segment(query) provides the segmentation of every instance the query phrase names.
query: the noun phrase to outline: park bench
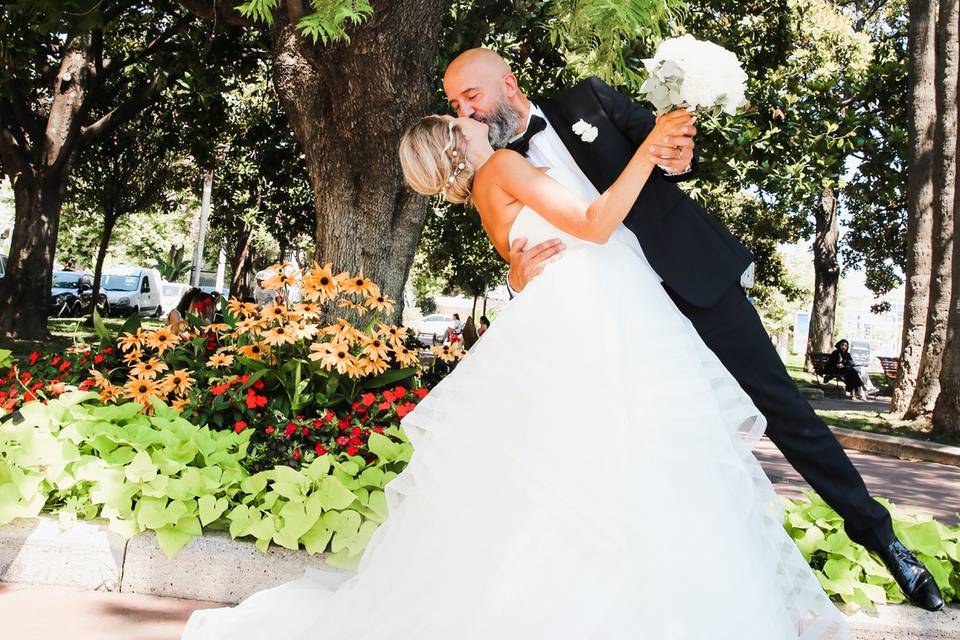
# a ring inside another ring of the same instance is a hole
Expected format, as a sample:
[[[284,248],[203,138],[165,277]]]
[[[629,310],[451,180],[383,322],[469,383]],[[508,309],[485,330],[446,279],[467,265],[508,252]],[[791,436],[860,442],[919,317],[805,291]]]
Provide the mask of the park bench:
[[[827,367],[830,354],[821,352],[808,352],[807,356],[815,374],[822,385],[825,385],[832,380],[835,385],[842,386],[839,378],[827,372]]]
[[[884,374],[888,381],[892,385],[896,381],[899,367],[899,359],[896,357],[889,357],[877,356],[880,361]]]

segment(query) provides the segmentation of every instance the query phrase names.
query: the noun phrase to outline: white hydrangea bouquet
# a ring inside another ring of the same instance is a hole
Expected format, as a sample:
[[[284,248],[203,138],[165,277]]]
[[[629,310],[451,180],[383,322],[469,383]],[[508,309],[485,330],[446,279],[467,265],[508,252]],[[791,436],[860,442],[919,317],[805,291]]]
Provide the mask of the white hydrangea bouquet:
[[[649,75],[640,90],[649,102],[653,104],[658,116],[683,107],[693,111],[725,112],[734,116],[740,108],[748,105],[745,96],[747,76],[735,54],[712,42],[698,40],[689,34],[663,41],[652,58],[643,61]]]

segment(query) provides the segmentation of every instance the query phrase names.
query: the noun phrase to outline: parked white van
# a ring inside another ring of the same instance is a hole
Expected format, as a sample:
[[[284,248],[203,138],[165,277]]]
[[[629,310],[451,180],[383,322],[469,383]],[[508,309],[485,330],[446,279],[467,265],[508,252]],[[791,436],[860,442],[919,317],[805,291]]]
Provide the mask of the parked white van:
[[[112,315],[129,316],[135,314],[146,316],[159,317],[162,313],[161,299],[162,287],[162,279],[159,270],[137,267],[117,267],[104,274],[101,285],[102,289],[107,296],[110,310]]]

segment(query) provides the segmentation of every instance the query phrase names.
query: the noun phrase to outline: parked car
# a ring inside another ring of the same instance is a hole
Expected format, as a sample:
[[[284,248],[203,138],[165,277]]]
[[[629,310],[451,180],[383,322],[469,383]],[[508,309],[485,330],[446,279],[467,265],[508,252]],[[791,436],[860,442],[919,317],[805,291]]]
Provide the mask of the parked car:
[[[159,270],[136,267],[122,267],[113,269],[110,273],[104,275],[101,286],[107,296],[111,313],[115,315],[126,316],[137,314],[143,316],[160,317],[162,313],[161,295],[162,291],[162,279]]]
[[[5,274],[7,261],[7,255],[3,254],[0,254],[0,278],[3,278]]]
[[[191,287],[189,284],[174,282],[161,281],[161,315],[166,315],[179,304],[183,296]]]
[[[57,317],[80,317],[90,312],[93,292],[93,275],[89,273],[69,271],[55,271],[52,276],[50,306],[49,315]],[[106,315],[109,305],[107,297],[102,289],[98,296],[97,308],[101,315]]]
[[[453,321],[452,315],[442,314],[431,314],[418,321],[411,322],[411,327],[417,332],[418,336],[424,336],[428,335],[432,336],[439,341],[443,340],[448,328],[452,325]],[[426,341],[421,339],[421,342],[426,346],[430,346]]]

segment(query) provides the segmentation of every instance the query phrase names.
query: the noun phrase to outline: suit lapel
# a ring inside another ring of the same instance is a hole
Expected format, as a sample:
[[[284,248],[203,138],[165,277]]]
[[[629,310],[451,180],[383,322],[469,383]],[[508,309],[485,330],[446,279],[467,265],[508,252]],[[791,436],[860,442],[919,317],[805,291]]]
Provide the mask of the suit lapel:
[[[599,109],[583,108],[579,105],[566,107],[556,100],[550,99],[542,99],[536,102],[541,109],[580,169],[601,194],[612,183],[616,176],[609,176],[604,163],[599,161],[598,154],[603,154],[603,142],[609,121]],[[584,142],[572,129],[573,124],[581,119],[599,129],[598,138],[591,143]]]

